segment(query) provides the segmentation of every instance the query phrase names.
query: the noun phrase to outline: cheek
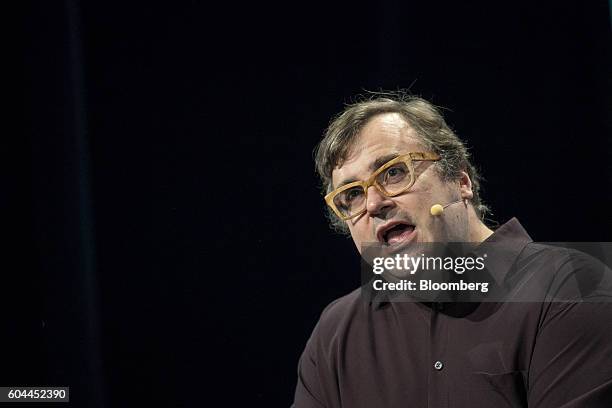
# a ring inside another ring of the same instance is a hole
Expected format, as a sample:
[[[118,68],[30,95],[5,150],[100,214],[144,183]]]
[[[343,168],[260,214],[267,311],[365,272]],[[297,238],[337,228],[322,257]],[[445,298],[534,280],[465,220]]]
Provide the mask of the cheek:
[[[368,224],[365,219],[362,219],[357,222],[348,224],[351,235],[356,245],[360,245],[365,242],[369,242],[373,240],[371,228]]]
[[[430,207],[436,203],[431,202],[434,200],[431,195],[430,191],[421,191],[410,194],[400,198],[397,203],[400,208],[416,219],[423,217],[428,214]]]

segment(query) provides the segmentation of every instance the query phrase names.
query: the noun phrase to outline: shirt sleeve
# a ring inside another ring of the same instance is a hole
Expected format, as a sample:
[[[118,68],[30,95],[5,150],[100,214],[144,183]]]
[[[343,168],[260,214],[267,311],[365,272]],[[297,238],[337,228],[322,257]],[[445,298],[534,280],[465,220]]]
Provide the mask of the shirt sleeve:
[[[610,272],[608,268],[594,267],[592,262],[585,263],[580,259],[567,264],[558,275],[558,283],[553,300],[544,308],[529,370],[529,379],[528,406],[540,408],[608,408],[612,406],[612,298],[610,288]]]
[[[320,376],[317,358],[316,347],[319,324],[317,324],[300,358],[298,365],[298,377],[294,401],[292,407],[297,408],[325,408]]]

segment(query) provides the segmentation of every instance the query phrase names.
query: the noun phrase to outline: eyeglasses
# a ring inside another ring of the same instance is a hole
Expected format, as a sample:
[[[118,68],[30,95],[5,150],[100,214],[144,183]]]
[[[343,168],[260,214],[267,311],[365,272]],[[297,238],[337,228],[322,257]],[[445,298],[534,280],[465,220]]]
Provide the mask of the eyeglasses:
[[[440,156],[434,153],[422,152],[411,152],[406,154],[399,156],[391,160],[379,168],[365,181],[358,181],[347,184],[331,192],[325,196],[325,201],[338,217],[343,220],[347,220],[358,216],[366,212],[367,192],[370,186],[375,186],[385,197],[395,197],[405,192],[413,185],[416,180],[414,165],[414,161],[436,161],[440,160]]]

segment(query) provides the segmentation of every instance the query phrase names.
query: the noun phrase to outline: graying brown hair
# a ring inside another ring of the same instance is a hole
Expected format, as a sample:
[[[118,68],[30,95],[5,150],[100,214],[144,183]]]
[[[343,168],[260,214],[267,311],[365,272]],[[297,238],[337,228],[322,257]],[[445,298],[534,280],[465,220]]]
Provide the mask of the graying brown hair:
[[[323,196],[332,191],[332,172],[334,168],[341,165],[347,157],[357,136],[370,119],[377,115],[385,113],[398,113],[418,135],[425,148],[440,155],[441,160],[436,163],[437,169],[442,179],[446,181],[454,181],[460,178],[460,172],[465,171],[471,179],[473,194],[471,201],[478,216],[483,220],[490,211],[480,197],[481,176],[470,160],[470,154],[466,146],[446,123],[439,109],[424,99],[399,91],[397,92],[381,92],[359,97],[358,101],[346,106],[343,112],[332,119],[322,139],[315,149],[315,161],[317,171],[321,179]],[[340,219],[328,208],[328,216],[332,229],[348,235],[346,223]]]

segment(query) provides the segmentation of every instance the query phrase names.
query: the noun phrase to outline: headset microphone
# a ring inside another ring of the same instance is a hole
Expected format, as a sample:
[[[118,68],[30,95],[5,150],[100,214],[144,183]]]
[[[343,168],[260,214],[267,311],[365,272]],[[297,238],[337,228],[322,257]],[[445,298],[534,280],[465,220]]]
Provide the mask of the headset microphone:
[[[441,216],[443,213],[445,208],[449,206],[454,204],[463,202],[463,200],[458,200],[453,202],[452,202],[443,206],[440,204],[435,204],[430,208],[430,212],[432,216]]]

